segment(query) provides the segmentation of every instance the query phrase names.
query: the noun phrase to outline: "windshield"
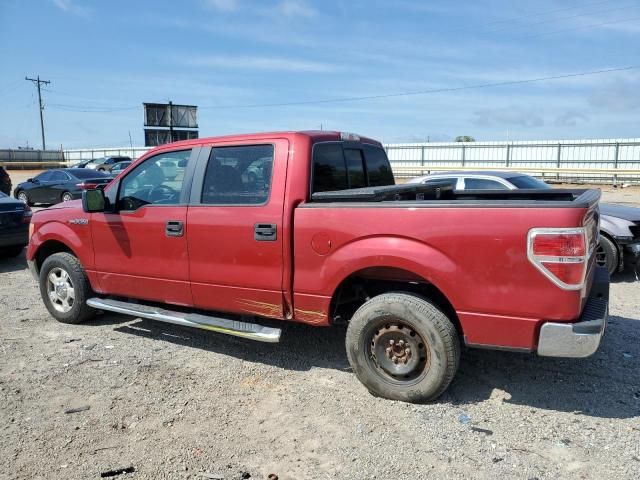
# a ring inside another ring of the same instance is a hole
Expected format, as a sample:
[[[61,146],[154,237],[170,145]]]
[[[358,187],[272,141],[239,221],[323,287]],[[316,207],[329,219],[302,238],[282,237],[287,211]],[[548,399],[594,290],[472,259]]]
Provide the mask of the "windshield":
[[[101,158],[97,158],[92,160],[91,163],[100,164],[102,164],[106,162],[107,160],[106,156]]]
[[[530,176],[524,175],[513,177],[505,179],[515,186],[520,189],[549,189],[553,187],[540,180]]]

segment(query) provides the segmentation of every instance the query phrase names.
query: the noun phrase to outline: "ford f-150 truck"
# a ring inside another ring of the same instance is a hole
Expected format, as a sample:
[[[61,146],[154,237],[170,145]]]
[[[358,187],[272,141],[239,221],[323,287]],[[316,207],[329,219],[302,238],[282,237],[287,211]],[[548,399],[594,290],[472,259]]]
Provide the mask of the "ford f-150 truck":
[[[27,258],[49,313],[63,323],[80,323],[100,311],[110,311],[275,343],[282,333],[277,321],[301,322],[322,328],[346,323],[346,352],[356,376],[373,394],[414,403],[434,399],[446,390],[458,367],[461,345],[562,357],[585,357],[597,351],[608,316],[608,274],[595,266],[594,249],[597,243],[599,190],[454,191],[450,185],[396,185],[382,144],[372,139],[339,132],[311,131],[230,136],[177,142],[153,149],[127,168],[107,186],[83,191],[83,198],[40,211],[33,216]],[[168,178],[161,165],[173,163],[176,168]]]

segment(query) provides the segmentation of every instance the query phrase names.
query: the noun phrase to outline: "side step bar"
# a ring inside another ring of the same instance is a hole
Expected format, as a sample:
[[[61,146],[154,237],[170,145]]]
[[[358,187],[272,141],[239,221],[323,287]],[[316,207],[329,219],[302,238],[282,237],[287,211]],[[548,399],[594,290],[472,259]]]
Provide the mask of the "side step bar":
[[[102,310],[180,325],[198,328],[268,343],[276,343],[280,341],[281,329],[267,327],[252,323],[238,321],[194,313],[187,313],[169,310],[158,307],[109,299],[95,298],[89,298],[86,303],[91,307]]]

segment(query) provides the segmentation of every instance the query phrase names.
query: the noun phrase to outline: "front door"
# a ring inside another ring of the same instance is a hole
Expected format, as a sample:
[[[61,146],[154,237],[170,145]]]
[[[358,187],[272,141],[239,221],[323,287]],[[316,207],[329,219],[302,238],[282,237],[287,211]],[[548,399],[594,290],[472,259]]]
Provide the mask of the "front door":
[[[188,149],[157,154],[144,160],[112,187],[118,189],[117,196],[109,192],[109,196],[115,199],[115,211],[111,213],[94,213],[91,218],[92,232],[95,255],[95,266],[102,289],[111,294],[188,306],[192,304],[189,282],[189,265],[187,243],[186,215],[187,211],[186,198],[191,170],[193,152]],[[159,164],[170,159],[176,163],[176,175],[168,179]]]
[[[270,141],[214,146],[208,158],[201,158],[194,179],[187,219],[191,286],[195,307],[283,319],[283,210],[288,151],[288,140],[276,139]]]

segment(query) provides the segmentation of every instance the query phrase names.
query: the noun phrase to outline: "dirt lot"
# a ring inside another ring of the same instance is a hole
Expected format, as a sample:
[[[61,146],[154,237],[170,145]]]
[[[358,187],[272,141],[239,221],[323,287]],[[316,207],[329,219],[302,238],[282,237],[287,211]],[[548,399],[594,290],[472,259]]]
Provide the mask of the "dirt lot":
[[[64,478],[69,479],[100,478],[101,473],[132,465],[136,472],[114,477],[147,479],[260,478],[276,473],[280,479],[449,478],[640,478],[640,285],[631,274],[618,276],[611,290],[611,319],[602,348],[595,356],[582,360],[544,359],[537,356],[475,350],[464,351],[459,373],[448,392],[435,404],[412,405],[373,398],[349,370],[343,344],[344,330],[287,326],[281,344],[267,345],[107,313],[84,325],[63,325],[52,320],[42,304],[36,284],[27,271],[24,257],[0,262],[0,479]],[[639,204],[639,190],[606,191],[606,199]],[[73,414],[64,411],[86,408]]]

